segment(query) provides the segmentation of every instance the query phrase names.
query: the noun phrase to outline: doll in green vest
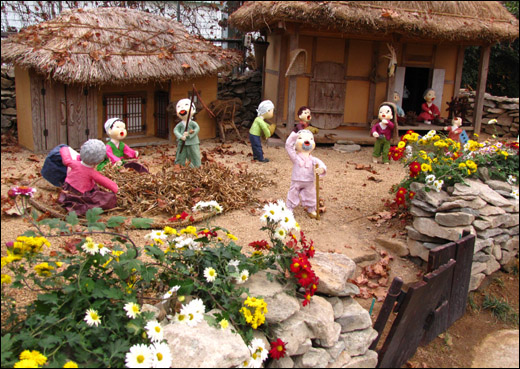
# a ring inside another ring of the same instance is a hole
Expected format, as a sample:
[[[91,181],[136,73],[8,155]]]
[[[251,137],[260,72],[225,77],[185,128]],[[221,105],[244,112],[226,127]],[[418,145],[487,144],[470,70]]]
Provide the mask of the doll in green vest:
[[[105,131],[109,137],[109,141],[106,145],[106,152],[107,158],[96,167],[98,171],[102,170],[109,162],[113,165],[122,165],[126,168],[130,168],[135,170],[140,173],[148,173],[148,170],[142,165],[134,161],[128,162],[123,159],[135,159],[138,157],[139,153],[128,146],[121,141],[123,139],[127,136],[126,124],[119,118],[109,118],[104,125]]]
[[[191,103],[190,99],[180,99],[176,106],[176,111],[177,115],[181,120],[175,127],[173,132],[177,140],[178,144],[176,154],[175,164],[179,164],[184,166],[188,160],[191,167],[201,167],[201,159],[198,134],[200,130],[199,126],[195,121],[191,120],[196,111],[195,105]],[[190,111],[190,103],[191,105],[191,114]],[[186,128],[186,124],[188,124],[187,130]]]

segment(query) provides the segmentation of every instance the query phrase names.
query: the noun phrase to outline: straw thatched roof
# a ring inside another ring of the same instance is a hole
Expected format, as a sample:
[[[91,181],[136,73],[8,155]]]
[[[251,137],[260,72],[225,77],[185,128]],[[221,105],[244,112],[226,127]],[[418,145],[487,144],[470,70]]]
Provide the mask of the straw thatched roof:
[[[483,43],[513,40],[519,36],[518,20],[497,1],[315,1],[256,1],[246,3],[232,14],[229,19],[231,25],[245,32],[264,30],[273,31],[280,21],[297,23],[321,30],[328,29],[348,33],[371,33],[380,36],[395,33],[422,39]]]
[[[126,8],[96,8],[94,9],[75,9],[62,12],[57,18],[24,29],[1,42],[1,56],[3,62],[9,62],[27,69],[31,69],[50,78],[66,84],[77,83],[86,85],[147,83],[152,81],[183,80],[215,74],[226,67],[239,64],[242,58],[235,52],[218,47],[209,42],[190,35],[180,23],[161,16]]]

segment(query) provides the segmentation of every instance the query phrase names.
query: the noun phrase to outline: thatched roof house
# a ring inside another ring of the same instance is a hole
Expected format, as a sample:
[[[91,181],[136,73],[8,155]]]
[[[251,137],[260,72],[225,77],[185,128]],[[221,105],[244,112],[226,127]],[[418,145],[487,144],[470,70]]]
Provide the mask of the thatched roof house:
[[[76,146],[90,137],[103,137],[102,123],[112,115],[124,114],[131,133],[155,137],[160,129],[162,137],[168,137],[168,127],[158,127],[154,117],[167,114],[163,111],[169,102],[187,97],[193,83],[203,92],[202,97],[210,101],[216,98],[217,73],[240,62],[240,56],[232,51],[222,49],[205,40],[191,36],[181,24],[171,19],[127,8],[97,8],[68,10],[51,20],[26,28],[2,41],[1,50],[2,62],[12,62],[16,66],[17,106],[31,106],[32,115],[18,117],[20,143],[36,151],[44,151],[52,148],[54,144],[65,143]],[[91,129],[87,128],[87,137],[82,133],[78,139],[71,139],[77,132],[63,132],[49,141],[50,130],[47,126],[54,119],[66,126],[74,126],[73,112],[59,106],[62,102],[51,102],[58,97],[68,100],[89,98],[91,102],[82,103],[76,102],[76,108],[84,105],[85,112],[80,113],[78,118],[88,119],[83,125],[92,125]],[[202,128],[202,136],[215,137],[214,122],[208,119],[207,126]],[[55,94],[45,91],[43,96],[34,96],[42,89],[60,90]],[[31,127],[30,132],[25,135],[19,125]],[[32,139],[33,133],[36,137],[41,131],[47,136]],[[52,117],[53,112],[62,112],[61,116]],[[138,123],[135,114],[143,116]],[[53,104],[58,105],[59,109],[52,109]],[[162,95],[160,102],[155,98]],[[80,96],[74,96],[74,89]]]
[[[278,103],[277,122],[292,124],[295,118],[294,111],[301,105],[308,105],[318,111],[330,109],[337,112],[338,126],[367,125],[376,114],[380,102],[391,99],[394,89],[403,95],[405,82],[409,88],[408,80],[425,79],[413,92],[421,98],[425,87],[434,87],[440,100],[438,104],[445,117],[446,102],[458,94],[462,71],[464,48],[469,45],[483,46],[479,84],[481,99],[476,104],[482,104],[490,45],[497,42],[514,40],[519,36],[518,21],[497,1],[322,1],[318,2],[298,1],[257,1],[247,2],[229,17],[230,24],[244,32],[260,31],[270,44],[266,54],[264,96]],[[335,83],[334,93],[324,93],[329,96],[338,96],[346,98],[334,106],[324,104],[313,93],[324,87],[319,81]],[[292,61],[304,52],[308,55],[305,72],[294,75]],[[387,73],[389,48],[395,49],[396,73],[390,77]],[[474,122],[476,131],[480,129],[480,117],[476,116]],[[322,115],[325,120],[335,119]]]

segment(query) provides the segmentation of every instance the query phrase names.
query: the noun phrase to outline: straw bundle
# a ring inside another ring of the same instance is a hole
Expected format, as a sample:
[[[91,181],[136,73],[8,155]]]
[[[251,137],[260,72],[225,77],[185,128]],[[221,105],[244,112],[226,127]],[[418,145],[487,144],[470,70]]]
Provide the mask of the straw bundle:
[[[149,83],[153,81],[186,80],[202,76],[213,75],[222,70],[240,63],[241,57],[235,52],[218,47],[207,41],[190,35],[180,23],[164,17],[126,8],[97,8],[93,9],[77,9],[65,11],[52,20],[28,27],[2,41],[1,46],[2,62],[11,62],[23,68],[31,69],[50,78],[66,84],[77,83],[85,85]]]
[[[302,1],[261,1],[259,2],[248,2],[232,14],[229,19],[231,25],[245,32],[265,29],[270,30],[275,29],[280,21],[299,23],[313,28],[328,29],[348,33],[377,33],[381,35],[393,33],[424,39],[483,43],[515,40],[519,36],[518,21],[499,1],[322,1],[318,2]]]

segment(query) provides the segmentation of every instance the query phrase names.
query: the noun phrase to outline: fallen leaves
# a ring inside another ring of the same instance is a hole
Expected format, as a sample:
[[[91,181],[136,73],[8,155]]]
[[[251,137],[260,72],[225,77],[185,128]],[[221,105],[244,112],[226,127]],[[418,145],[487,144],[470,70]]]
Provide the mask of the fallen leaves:
[[[362,268],[361,272],[355,279],[349,280],[360,288],[360,293],[356,296],[365,299],[375,297],[379,303],[385,300],[389,279],[390,262],[393,258],[386,251],[382,250],[380,253],[381,259],[377,262]]]

